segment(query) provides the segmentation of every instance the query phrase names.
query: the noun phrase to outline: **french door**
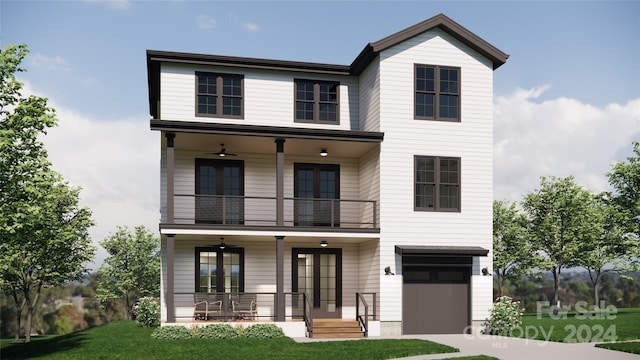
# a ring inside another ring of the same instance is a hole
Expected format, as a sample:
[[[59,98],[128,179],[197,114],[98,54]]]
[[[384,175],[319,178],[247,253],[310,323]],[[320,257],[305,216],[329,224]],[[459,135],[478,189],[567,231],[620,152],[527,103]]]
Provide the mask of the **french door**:
[[[306,292],[310,299],[313,309],[314,318],[341,318],[342,292],[342,268],[341,249],[309,249],[295,248],[292,250],[293,260],[292,274],[293,281],[292,288],[293,292]]]
[[[294,181],[295,211],[295,226],[339,226],[340,218],[340,211],[339,202],[333,199],[340,199],[339,188],[339,165],[323,164],[308,164],[296,163],[294,166],[295,177]]]
[[[224,224],[244,224],[244,161],[234,160],[196,159],[195,200],[195,219],[197,223]]]

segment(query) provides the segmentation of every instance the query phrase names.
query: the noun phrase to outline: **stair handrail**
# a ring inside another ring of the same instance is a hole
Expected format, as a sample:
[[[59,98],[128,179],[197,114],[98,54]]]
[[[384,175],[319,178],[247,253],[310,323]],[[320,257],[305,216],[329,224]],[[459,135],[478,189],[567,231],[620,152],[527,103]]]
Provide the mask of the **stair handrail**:
[[[313,314],[312,310],[313,308],[311,305],[309,297],[305,291],[303,294],[302,292],[304,305],[303,308],[303,317],[308,335],[309,339],[313,337]]]
[[[360,326],[364,333],[364,337],[368,337],[368,329],[369,307],[364,297],[361,293],[356,293],[356,319],[360,325]],[[360,313],[360,303],[362,303],[364,307],[364,317]]]

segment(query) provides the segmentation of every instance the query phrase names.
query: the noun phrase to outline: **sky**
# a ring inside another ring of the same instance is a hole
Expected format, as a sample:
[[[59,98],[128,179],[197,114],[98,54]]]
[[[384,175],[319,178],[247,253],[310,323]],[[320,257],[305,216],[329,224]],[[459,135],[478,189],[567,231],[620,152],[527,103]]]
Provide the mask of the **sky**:
[[[81,204],[90,208],[97,225],[89,231],[96,245],[118,227],[142,225],[157,233],[159,216],[160,133],[149,130],[146,49],[349,65],[366,45],[443,12],[447,16],[509,55],[508,61],[494,72],[494,199],[520,202],[525,194],[538,188],[541,176],[574,176],[577,183],[595,192],[609,190],[606,174],[614,163],[632,155],[632,141],[640,141],[640,2],[634,1],[202,1],[137,1],[133,0],[33,1],[0,0],[0,45],[25,43],[31,51],[22,64],[28,70],[17,77],[25,84],[24,93],[47,97],[60,122],[43,138],[55,170],[74,186],[82,187]],[[100,247],[93,270],[108,256]]]

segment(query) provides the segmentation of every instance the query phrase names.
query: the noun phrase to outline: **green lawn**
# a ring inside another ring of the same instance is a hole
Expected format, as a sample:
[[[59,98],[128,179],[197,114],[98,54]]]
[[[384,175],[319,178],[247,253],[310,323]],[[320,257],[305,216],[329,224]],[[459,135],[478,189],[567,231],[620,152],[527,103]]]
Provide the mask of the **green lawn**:
[[[629,342],[607,343],[600,344],[596,344],[596,347],[599,347],[607,349],[621,351],[636,354],[640,354],[640,341],[631,341]]]
[[[4,360],[37,358],[42,359],[198,359],[206,358],[223,359],[387,359],[426,354],[458,352],[458,349],[428,341],[407,339],[397,340],[369,340],[298,343],[289,338],[273,339],[245,339],[208,340],[202,339],[178,340],[157,340],[150,337],[153,329],[140,327],[137,323],[130,321],[122,321],[63,336],[37,337],[29,344],[20,343],[16,344],[8,340],[2,340],[0,350],[0,358]]]
[[[640,308],[632,308],[628,309],[618,309],[615,319],[602,317],[594,319],[583,313],[569,313],[566,318],[555,319],[546,314],[539,320],[535,314],[524,316],[522,329],[513,331],[513,335],[517,337],[560,342],[609,342],[640,339]]]

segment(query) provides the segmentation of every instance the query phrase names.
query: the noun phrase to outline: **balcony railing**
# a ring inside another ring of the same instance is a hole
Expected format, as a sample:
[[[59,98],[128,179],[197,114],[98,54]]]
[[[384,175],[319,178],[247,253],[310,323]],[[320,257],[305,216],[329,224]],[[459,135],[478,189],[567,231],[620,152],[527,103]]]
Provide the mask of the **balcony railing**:
[[[174,196],[174,220],[176,224],[205,224],[247,226],[277,226],[276,209],[277,199],[272,197],[186,194],[179,194]],[[376,201],[368,200],[324,199],[312,198],[284,198],[284,226],[299,227],[326,227],[348,229],[378,229]]]

